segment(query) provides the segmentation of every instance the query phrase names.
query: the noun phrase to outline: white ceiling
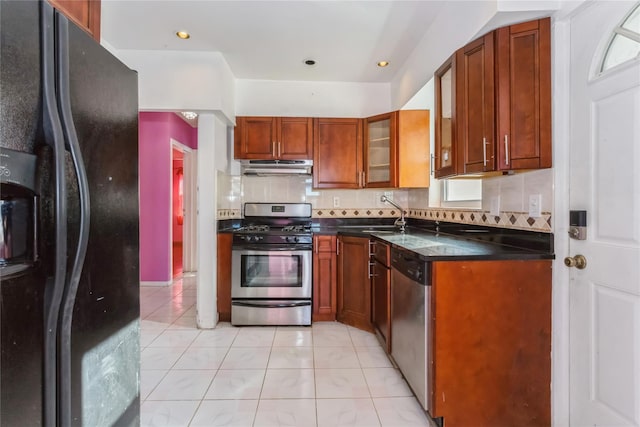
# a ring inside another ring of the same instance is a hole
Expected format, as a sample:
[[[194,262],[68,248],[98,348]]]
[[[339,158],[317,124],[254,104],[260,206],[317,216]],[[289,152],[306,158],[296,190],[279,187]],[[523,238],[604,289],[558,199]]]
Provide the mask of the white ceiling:
[[[446,1],[365,1],[300,0],[296,1],[225,1],[203,0],[198,1],[102,0],[102,38],[116,49],[213,51],[222,53],[236,78],[244,79],[361,82],[390,82],[408,58]],[[191,32],[191,40],[180,40],[174,35],[179,29]],[[390,66],[382,68],[375,66],[379,60],[390,60]],[[307,59],[314,59],[317,63],[312,68],[303,63]]]

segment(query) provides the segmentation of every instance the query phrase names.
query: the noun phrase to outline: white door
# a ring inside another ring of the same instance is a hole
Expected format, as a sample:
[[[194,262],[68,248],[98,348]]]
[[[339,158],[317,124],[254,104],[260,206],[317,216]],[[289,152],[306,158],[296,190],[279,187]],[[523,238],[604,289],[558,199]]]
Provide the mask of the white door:
[[[587,210],[588,237],[585,241],[569,240],[569,255],[583,254],[587,261],[586,269],[570,268],[570,422],[572,426],[640,426],[640,62],[638,58],[601,74],[598,67],[613,30],[635,6],[634,2],[592,2],[582,9],[571,20],[571,63],[570,210]]]

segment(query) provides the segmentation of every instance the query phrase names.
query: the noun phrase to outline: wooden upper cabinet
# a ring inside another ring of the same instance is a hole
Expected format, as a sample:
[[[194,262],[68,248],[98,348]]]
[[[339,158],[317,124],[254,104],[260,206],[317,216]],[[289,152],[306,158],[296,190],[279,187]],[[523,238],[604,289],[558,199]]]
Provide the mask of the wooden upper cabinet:
[[[435,99],[435,152],[433,156],[433,173],[435,178],[441,178],[456,175],[457,171],[456,152],[457,154],[456,133],[456,55],[454,54],[434,73]]]
[[[395,136],[396,149],[397,153],[396,159],[397,183],[392,187],[407,188],[428,188],[430,183],[430,115],[429,110],[401,110],[394,113],[397,117],[397,129]]]
[[[495,131],[494,124],[495,120],[494,87],[494,33],[492,32],[474,41],[456,52],[456,87],[458,163],[458,173],[475,173],[495,170],[495,143],[494,139]]]
[[[381,187],[386,188],[395,186],[397,181],[396,160],[396,139],[395,135],[397,128],[397,114],[393,113],[388,113],[371,117],[364,119],[364,182],[366,187]]]
[[[298,160],[311,159],[313,155],[313,122],[311,118],[289,117],[280,117],[276,119],[279,123],[275,128],[279,130],[277,154],[279,159],[294,160]]]
[[[49,0],[49,3],[92,36],[98,42],[100,42],[100,26],[101,0]]]
[[[364,186],[370,188],[412,188],[429,186],[429,110],[401,110],[364,119]]]
[[[274,159],[291,160],[306,160],[312,157],[313,136],[312,129],[312,119],[301,117],[237,117],[237,124],[235,129],[234,146],[234,156],[238,159],[270,160]]]
[[[497,92],[496,100],[497,106],[497,148],[498,166],[499,170],[548,168],[552,166],[551,127],[551,85],[550,44],[550,19],[546,18],[502,28],[496,30],[497,50],[496,72]]]
[[[436,140],[435,177],[441,177],[463,174],[524,169],[535,169],[552,167],[551,126],[551,81],[550,18],[543,18],[498,29],[470,43],[456,52],[454,59],[444,64],[436,73]],[[452,116],[455,120],[452,141],[455,166],[443,165],[445,144],[448,140],[446,108],[440,105],[445,77],[450,63],[454,73]],[[437,109],[442,107],[443,117]]]
[[[313,181],[314,188],[361,188],[363,184],[362,154],[363,150],[362,125],[362,119],[342,118],[314,118]]]
[[[275,118],[271,117],[237,117],[237,122],[234,137],[234,156],[238,159],[274,159],[276,153],[275,144],[277,136]]]

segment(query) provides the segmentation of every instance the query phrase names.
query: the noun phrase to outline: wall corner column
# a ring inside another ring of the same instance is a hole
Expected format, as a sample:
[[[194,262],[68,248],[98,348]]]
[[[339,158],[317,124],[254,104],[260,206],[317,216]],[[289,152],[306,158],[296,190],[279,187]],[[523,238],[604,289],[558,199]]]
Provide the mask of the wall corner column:
[[[215,117],[214,113],[201,113],[198,120],[197,181],[197,225],[198,247],[197,260],[198,264],[197,287],[197,326],[202,329],[210,329],[215,327],[218,321],[217,304],[217,285],[216,280],[217,272],[216,221],[217,177],[215,165],[216,161],[216,142],[217,127],[225,126]]]

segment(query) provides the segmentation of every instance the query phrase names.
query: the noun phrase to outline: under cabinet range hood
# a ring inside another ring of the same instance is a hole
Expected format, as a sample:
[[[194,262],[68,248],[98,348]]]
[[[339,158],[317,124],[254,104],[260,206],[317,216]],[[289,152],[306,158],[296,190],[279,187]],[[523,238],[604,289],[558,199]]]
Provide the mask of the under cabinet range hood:
[[[260,176],[273,175],[312,175],[313,160],[241,160],[241,170],[243,175],[256,175]]]

